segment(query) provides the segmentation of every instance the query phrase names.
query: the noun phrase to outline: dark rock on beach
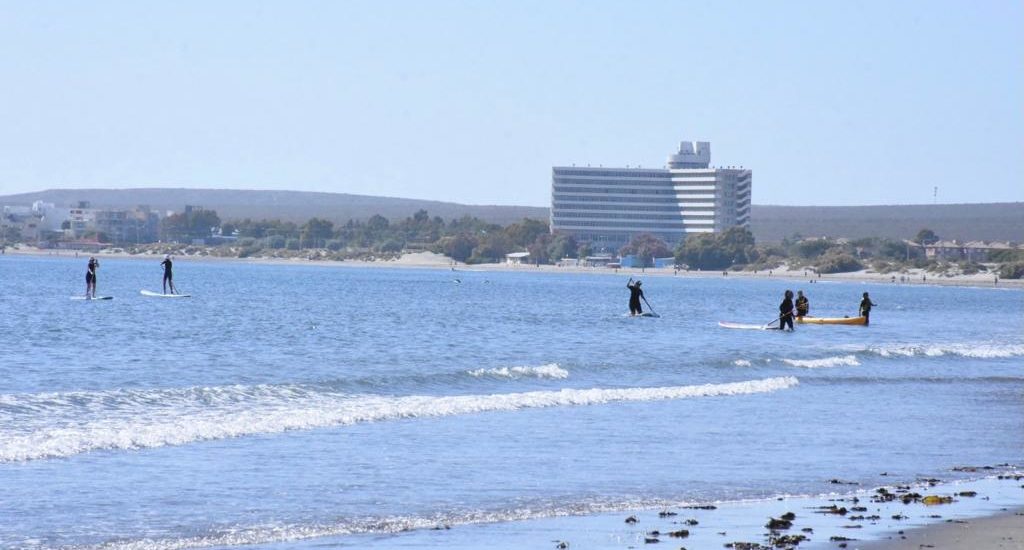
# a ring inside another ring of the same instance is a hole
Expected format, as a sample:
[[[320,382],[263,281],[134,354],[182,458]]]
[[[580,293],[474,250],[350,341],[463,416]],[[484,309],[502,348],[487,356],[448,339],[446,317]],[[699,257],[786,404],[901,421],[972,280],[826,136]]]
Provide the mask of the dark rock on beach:
[[[767,528],[774,531],[779,530],[789,530],[792,526],[792,522],[784,519],[770,518],[768,523],[764,526]]]

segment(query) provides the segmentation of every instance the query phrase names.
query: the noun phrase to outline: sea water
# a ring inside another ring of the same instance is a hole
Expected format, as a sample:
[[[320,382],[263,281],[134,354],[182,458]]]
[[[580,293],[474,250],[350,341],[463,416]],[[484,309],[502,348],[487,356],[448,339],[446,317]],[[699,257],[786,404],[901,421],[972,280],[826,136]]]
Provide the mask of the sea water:
[[[513,272],[266,265],[181,259],[175,263],[176,286],[194,297],[170,301],[138,295],[141,289],[160,290],[160,260],[101,260],[97,290],[114,301],[69,301],[84,291],[85,258],[3,256],[0,262],[0,548],[140,548],[346,546],[389,548],[421,544],[443,546],[472,529],[473,545],[516,548],[517,527],[535,521],[688,503],[735,501],[835,491],[834,477],[867,487],[937,476],[948,479],[979,474],[951,472],[955,466],[1021,462],[1024,440],[1024,292],[1015,290],[709,277],[645,277],[644,293],[661,318],[629,318],[625,276],[538,272],[525,267]],[[870,326],[797,326],[795,333],[723,329],[716,322],[766,323],[774,318],[783,291],[804,289],[816,316],[854,316],[864,290],[876,304]]]

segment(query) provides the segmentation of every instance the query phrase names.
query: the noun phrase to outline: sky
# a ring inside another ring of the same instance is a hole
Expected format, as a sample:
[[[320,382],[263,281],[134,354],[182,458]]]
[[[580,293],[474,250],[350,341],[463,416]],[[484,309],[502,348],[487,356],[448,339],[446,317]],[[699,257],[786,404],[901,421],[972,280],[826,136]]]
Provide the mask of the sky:
[[[325,191],[473,203],[550,206],[551,166],[586,165],[661,167],[682,140],[711,141],[712,164],[752,168],[754,204],[835,205],[1024,201],[1024,3],[1017,1],[637,1],[345,1],[0,2],[0,195],[56,188],[183,187]]]

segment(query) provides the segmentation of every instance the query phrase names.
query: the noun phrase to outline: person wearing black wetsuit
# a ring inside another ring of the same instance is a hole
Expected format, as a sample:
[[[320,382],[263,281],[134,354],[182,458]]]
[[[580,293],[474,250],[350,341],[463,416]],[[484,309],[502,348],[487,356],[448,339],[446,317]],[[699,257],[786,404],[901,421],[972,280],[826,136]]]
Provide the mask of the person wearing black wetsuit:
[[[791,290],[785,290],[784,298],[779,307],[780,314],[779,321],[779,330],[785,330],[786,326],[788,325],[790,331],[794,331],[793,318],[793,312],[794,308],[793,299],[793,294]]]
[[[641,287],[642,283],[638,280],[634,284],[631,278],[630,278],[626,285],[630,292],[629,307],[631,316],[642,315],[641,298],[645,298]]]
[[[86,280],[86,284],[87,286],[85,295],[86,299],[95,298],[96,296],[96,273],[99,263],[94,257],[90,257],[87,267]]]
[[[167,295],[168,284],[170,287],[172,294],[177,294],[176,289],[173,283],[172,264],[172,260],[170,255],[165,255],[165,257],[161,264],[164,269],[163,280],[163,293]]]
[[[809,311],[809,301],[803,294],[802,290],[797,290],[797,297],[795,303],[796,313],[797,317],[803,317],[808,315]]]
[[[860,304],[860,315],[865,317],[865,325],[869,325],[869,316],[871,308],[876,305],[870,300],[868,291],[863,293],[863,298]]]

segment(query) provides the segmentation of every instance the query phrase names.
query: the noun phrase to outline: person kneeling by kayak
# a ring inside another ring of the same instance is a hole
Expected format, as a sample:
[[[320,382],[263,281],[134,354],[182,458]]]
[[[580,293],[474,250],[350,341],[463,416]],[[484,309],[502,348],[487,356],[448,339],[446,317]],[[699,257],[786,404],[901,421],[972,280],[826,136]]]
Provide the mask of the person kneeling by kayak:
[[[808,315],[809,311],[809,301],[803,294],[802,290],[797,290],[797,297],[795,303],[796,313],[797,317],[803,317]]]
[[[871,308],[876,305],[870,300],[868,291],[863,293],[863,298],[860,304],[860,316],[865,317],[865,325],[869,325],[869,316]]]

